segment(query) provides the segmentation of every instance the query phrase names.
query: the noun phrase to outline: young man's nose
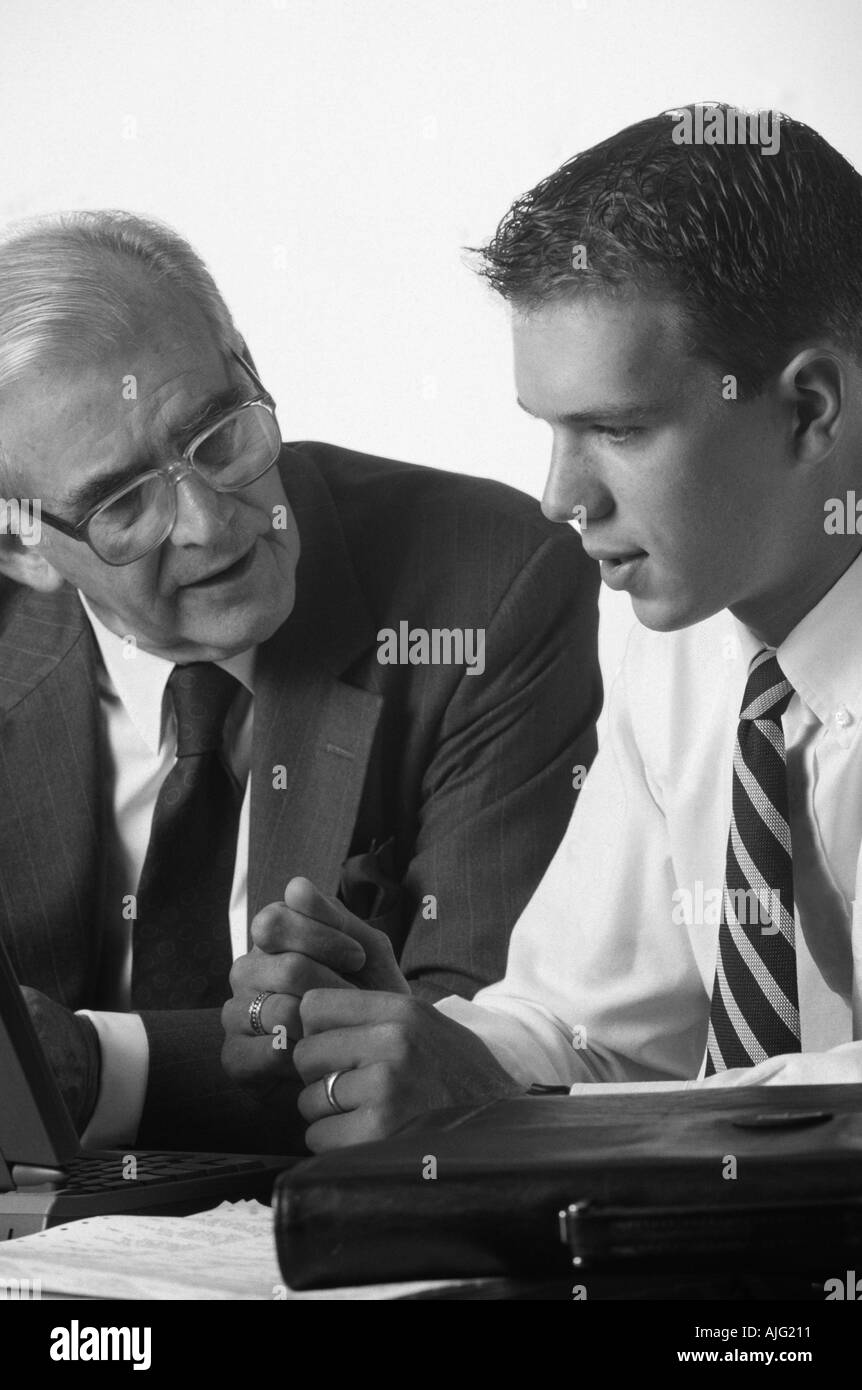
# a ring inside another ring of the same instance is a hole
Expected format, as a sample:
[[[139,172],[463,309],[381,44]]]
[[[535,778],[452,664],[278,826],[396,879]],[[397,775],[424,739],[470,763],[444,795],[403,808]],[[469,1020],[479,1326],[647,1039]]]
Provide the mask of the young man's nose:
[[[574,514],[582,519],[585,512],[587,520],[594,520],[611,510],[612,504],[608,493],[591,472],[579,461],[574,448],[554,445],[541,505],[543,514],[551,521],[562,522],[571,520]],[[584,509],[579,515],[576,511],[577,507]]]

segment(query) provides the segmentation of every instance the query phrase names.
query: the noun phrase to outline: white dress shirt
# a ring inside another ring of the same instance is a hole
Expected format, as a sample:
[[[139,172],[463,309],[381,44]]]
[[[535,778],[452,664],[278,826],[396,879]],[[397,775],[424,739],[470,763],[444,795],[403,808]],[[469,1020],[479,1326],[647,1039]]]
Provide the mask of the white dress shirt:
[[[782,721],[787,750],[802,1051],[703,1079],[707,1026],[716,965],[720,913],[708,907],[720,901],[731,812],[733,747],[750,660],[763,645],[727,612],[680,632],[661,634],[636,626],[610,698],[608,735],[586,780],[562,844],[512,933],[505,979],[478,992],[471,1003],[452,996],[437,1007],[481,1035],[506,1069],[520,1081],[571,1085],[638,1082],[714,1085],[862,1081],[862,634],[862,554],[776,650],[779,663],[795,690]]]
[[[129,1012],[131,997],[133,914],[131,899],[136,893],[148,846],[158,790],[176,762],[176,719],[165,688],[175,663],[142,650],[107,629],[80,594],[102,656],[99,683],[108,814],[105,819],[106,879],[102,915],[102,952],[98,993],[99,1009],[79,1011],[93,1021],[99,1036],[102,1057],[99,1099],[82,1141],[90,1147],[133,1144],[142,1114],[148,1074],[148,1044],[141,1016]],[[247,951],[247,887],[254,648],[218,663],[246,688],[233,703],[225,724],[224,757],[244,792],[238,831],[236,863],[230,903],[230,928],[233,959]]]

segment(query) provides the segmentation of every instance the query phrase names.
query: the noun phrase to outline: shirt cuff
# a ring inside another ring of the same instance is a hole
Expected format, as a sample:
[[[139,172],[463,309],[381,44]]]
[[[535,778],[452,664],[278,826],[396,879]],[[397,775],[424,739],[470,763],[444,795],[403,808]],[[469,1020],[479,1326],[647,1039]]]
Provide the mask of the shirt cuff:
[[[560,1053],[570,1050],[562,1045],[560,1031],[539,1011],[533,1009],[531,1017],[534,1027],[510,1013],[452,995],[436,1002],[434,1006],[438,1011],[476,1034],[503,1068],[513,1079],[526,1088],[534,1083],[570,1086],[574,1075],[586,1080],[591,1072],[583,1054],[560,1061]]]
[[[147,1037],[143,1021],[138,1014],[78,1010],[79,1015],[90,1019],[97,1031],[101,1054],[100,1086],[96,1106],[81,1140],[83,1148],[114,1148],[135,1143],[143,1111],[148,1076],[149,1054]]]

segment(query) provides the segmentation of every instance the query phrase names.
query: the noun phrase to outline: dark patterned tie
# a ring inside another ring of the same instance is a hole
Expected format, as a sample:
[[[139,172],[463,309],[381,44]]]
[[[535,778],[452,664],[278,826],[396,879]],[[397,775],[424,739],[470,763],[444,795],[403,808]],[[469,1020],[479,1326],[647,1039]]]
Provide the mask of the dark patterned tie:
[[[794,693],[774,654],[765,649],[753,659],[743,699],[734,754],[731,828],[728,842],[723,907],[708,1034],[706,1074],[754,1065],[769,1057],[801,1050],[796,964],[792,862],[785,745],[781,717]]]
[[[240,687],[235,679],[215,664],[198,663],[175,667],[166,685],[172,696],[177,724],[177,761],[163,783],[156,802],[148,848],[138,888],[133,944],[132,1005],[134,1009],[202,1008],[221,1005],[229,994],[228,976],[231,964],[229,901],[234,872],[241,794],[220,756],[226,714]]]

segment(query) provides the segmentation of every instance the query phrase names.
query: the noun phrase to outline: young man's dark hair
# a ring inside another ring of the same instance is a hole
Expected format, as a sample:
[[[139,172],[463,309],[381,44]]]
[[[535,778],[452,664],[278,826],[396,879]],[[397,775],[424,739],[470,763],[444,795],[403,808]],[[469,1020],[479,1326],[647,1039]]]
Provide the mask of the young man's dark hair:
[[[824,138],[801,122],[769,112],[781,135],[776,150],[764,152],[759,143],[679,143],[673,138],[687,107],[635,123],[574,157],[514,202],[481,255],[480,271],[502,296],[523,310],[588,291],[621,292],[629,287],[677,294],[687,310],[693,351],[738,376],[740,397],[757,393],[802,342],[821,336],[862,355],[862,177]],[[716,103],[706,110],[741,120],[734,108]]]

